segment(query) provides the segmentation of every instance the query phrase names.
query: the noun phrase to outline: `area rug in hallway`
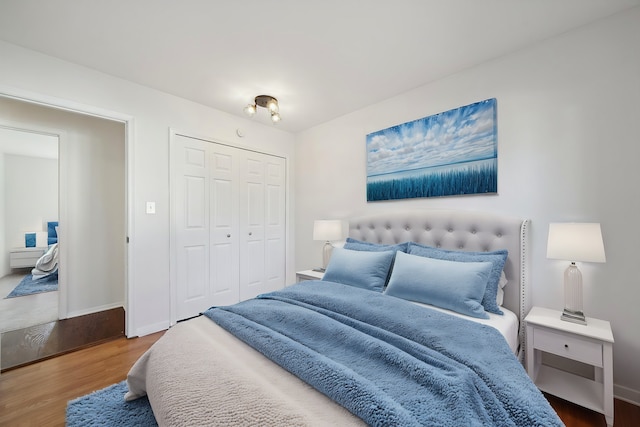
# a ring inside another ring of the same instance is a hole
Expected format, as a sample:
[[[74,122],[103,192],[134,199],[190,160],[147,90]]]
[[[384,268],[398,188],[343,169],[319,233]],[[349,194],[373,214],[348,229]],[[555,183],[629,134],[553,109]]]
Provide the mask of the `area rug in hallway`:
[[[66,412],[66,427],[110,426],[158,427],[147,397],[140,398],[130,402],[124,401],[124,395],[127,390],[126,382],[122,381],[106,388],[78,398],[68,402]]]
[[[58,273],[56,272],[45,277],[34,280],[32,274],[26,275],[16,287],[4,298],[11,298],[35,294],[38,293],[56,291],[58,290]]]

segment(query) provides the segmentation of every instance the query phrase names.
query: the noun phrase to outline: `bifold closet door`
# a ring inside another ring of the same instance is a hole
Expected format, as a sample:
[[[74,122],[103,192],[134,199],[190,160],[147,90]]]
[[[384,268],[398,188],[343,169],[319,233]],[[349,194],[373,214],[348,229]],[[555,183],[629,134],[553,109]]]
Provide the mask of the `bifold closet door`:
[[[285,282],[285,163],[283,158],[245,150],[241,158],[240,178],[240,300],[246,300],[262,293],[284,288]]]
[[[171,151],[171,200],[173,217],[172,222],[172,250],[174,271],[172,275],[176,321],[195,316],[213,305],[227,305],[284,287],[286,278],[286,162],[283,158],[179,135],[174,136]]]
[[[210,164],[209,144],[200,140],[177,136],[171,152],[172,177],[171,200],[173,213],[175,268],[172,280],[176,281],[175,304],[176,319],[180,320],[194,316],[206,308],[210,300],[209,282],[210,270],[209,190],[210,182]]]
[[[286,278],[286,163],[284,158],[273,156],[267,156],[265,163],[265,171],[266,175],[265,186],[265,270],[265,291],[272,291],[280,289],[287,285]]]
[[[240,159],[243,154],[243,150],[219,144],[208,143],[210,147],[211,169],[210,192],[210,297],[209,306],[234,304],[240,300],[239,285],[239,257],[238,244],[240,240],[240,228],[239,207],[240,189],[238,177],[239,173]]]

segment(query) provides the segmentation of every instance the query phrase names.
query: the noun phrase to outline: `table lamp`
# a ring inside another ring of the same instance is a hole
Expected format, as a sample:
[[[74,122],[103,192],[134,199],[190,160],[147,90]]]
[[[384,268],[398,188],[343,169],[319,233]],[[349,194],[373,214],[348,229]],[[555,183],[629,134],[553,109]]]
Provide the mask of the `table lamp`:
[[[583,311],[582,275],[576,264],[577,261],[586,262],[606,262],[600,223],[550,223],[549,227],[547,251],[547,258],[571,261],[564,274],[564,289],[565,307],[561,319],[567,321],[580,324],[587,324]]]
[[[313,236],[313,240],[325,241],[323,248],[323,264],[321,268],[313,269],[317,271],[325,272],[333,247],[330,241],[333,241],[342,239],[342,221],[338,220],[314,220]]]

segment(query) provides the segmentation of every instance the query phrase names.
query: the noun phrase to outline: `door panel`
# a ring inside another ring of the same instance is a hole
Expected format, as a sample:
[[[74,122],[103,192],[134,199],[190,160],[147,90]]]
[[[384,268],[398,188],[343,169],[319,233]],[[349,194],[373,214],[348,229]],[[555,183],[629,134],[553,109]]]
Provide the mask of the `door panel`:
[[[283,288],[286,284],[286,202],[285,159],[273,156],[267,156],[266,165],[265,205],[267,214],[265,232],[265,238],[267,242],[266,261],[267,266],[265,291],[272,291]]]
[[[176,316],[178,320],[190,317],[207,307],[209,299],[208,285],[209,269],[209,226],[208,222],[209,210],[208,182],[209,178],[207,159],[207,145],[202,141],[177,136],[176,143],[172,148],[174,161],[172,165],[172,202],[174,209],[174,217],[176,256],[176,278],[178,285],[176,289]]]
[[[188,176],[183,176],[184,181],[185,213],[185,229],[200,231],[205,230],[207,226],[207,210],[205,206],[207,201],[205,189],[206,189],[206,177],[200,176]]]
[[[185,302],[190,302],[206,296],[207,281],[205,275],[207,259],[207,250],[205,246],[193,246],[184,248],[185,261],[186,269],[185,268],[186,277],[184,289],[185,292],[184,297]]]
[[[211,204],[211,255],[210,262],[212,275],[211,280],[211,296],[210,305],[229,305],[239,301],[239,291],[238,286],[239,276],[238,265],[239,261],[238,246],[239,239],[238,230],[239,226],[238,213],[239,188],[238,184],[239,150],[222,145],[209,143],[211,150],[212,165]]]
[[[264,239],[265,217],[264,194],[265,168],[264,155],[259,153],[245,152],[242,158],[239,178],[241,199],[240,203],[241,215],[240,230],[241,234],[240,253],[240,300],[246,300],[264,292],[265,288],[265,248]]]

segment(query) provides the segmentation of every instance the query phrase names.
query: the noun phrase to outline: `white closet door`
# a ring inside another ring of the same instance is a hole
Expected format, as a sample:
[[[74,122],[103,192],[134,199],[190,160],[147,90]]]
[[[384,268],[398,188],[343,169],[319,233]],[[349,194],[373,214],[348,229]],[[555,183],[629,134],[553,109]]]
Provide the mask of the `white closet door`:
[[[265,268],[266,291],[272,291],[283,288],[286,284],[286,228],[285,224],[286,216],[286,202],[285,159],[278,157],[266,155],[265,168],[266,179],[265,184],[265,255]]]
[[[242,150],[218,144],[211,144],[211,180],[210,184],[211,196],[210,207],[211,211],[210,222],[211,247],[210,251],[211,281],[211,305],[229,305],[239,301],[239,260],[238,243],[240,238],[239,233],[239,159],[242,154]]]
[[[241,161],[240,174],[240,230],[241,234],[240,243],[240,299],[244,300],[252,298],[266,290],[265,275],[265,164],[264,154],[246,151]]]
[[[285,164],[284,159],[277,157],[248,151],[241,161],[240,174],[240,236],[240,300],[246,300],[262,293],[282,288],[285,284]]]
[[[177,282],[176,295],[176,318],[179,320],[194,316],[208,307],[210,299],[209,284],[210,245],[209,236],[209,144],[203,141],[177,135],[172,150],[172,204],[174,212],[176,270],[174,278]]]
[[[285,286],[286,258],[286,226],[286,175],[285,159],[278,157],[188,137],[176,134],[171,146],[171,168],[172,240],[172,287],[175,291],[172,305],[175,309],[175,321],[195,316],[213,305],[229,305]]]

